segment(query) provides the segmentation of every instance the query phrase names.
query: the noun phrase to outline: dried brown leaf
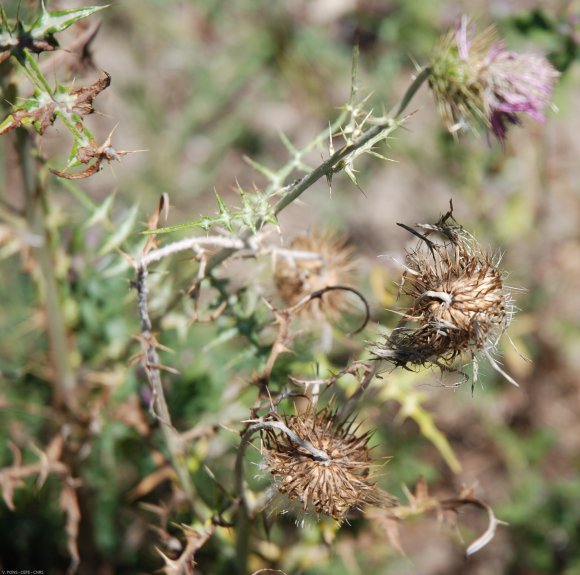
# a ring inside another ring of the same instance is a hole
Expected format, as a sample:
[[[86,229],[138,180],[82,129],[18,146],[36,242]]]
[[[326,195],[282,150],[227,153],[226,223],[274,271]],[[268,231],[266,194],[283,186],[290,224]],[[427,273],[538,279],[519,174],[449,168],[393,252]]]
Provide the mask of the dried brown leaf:
[[[157,548],[157,550],[164,560],[165,565],[161,570],[168,575],[193,575],[193,569],[196,565],[195,558],[195,554],[209,539],[215,531],[216,526],[212,524],[203,530],[199,531],[187,525],[181,524],[180,527],[186,539],[186,545],[180,556],[174,561]]]
[[[73,173],[69,173],[50,168],[49,169],[53,174],[57,176],[65,179],[72,180],[83,179],[91,176],[96,173],[100,170],[100,163],[95,163],[84,170],[80,172]]]
[[[380,524],[385,531],[388,540],[392,547],[402,556],[406,556],[400,538],[400,519],[396,518],[397,517],[383,515],[380,519]]]
[[[61,171],[50,168],[50,171],[56,176],[71,180],[83,179],[89,177],[99,171],[103,162],[120,161],[124,156],[137,151],[116,150],[112,145],[111,141],[115,128],[114,128],[107,137],[104,143],[99,147],[93,139],[87,146],[79,148],[76,155],[76,160],[82,164],[87,165],[87,168],[79,172],[69,172]]]
[[[149,431],[149,427],[145,416],[141,407],[139,397],[136,395],[131,395],[126,401],[119,405],[115,412],[114,418],[122,422],[131,428],[135,429],[139,435],[144,436],[148,435]]]
[[[4,502],[8,509],[14,512],[15,506],[13,500],[14,492],[16,487],[20,486],[24,482],[15,480],[10,474],[6,472],[8,470],[2,470],[0,473],[0,487],[2,490],[2,494]]]
[[[69,479],[63,482],[60,500],[60,507],[65,513],[67,518],[66,520],[67,548],[71,558],[70,564],[67,570],[67,575],[71,575],[77,571],[80,561],[78,546],[78,538],[81,515],[76,490]]]
[[[434,512],[439,518],[448,519],[454,525],[458,510],[465,505],[472,505],[485,511],[488,516],[488,525],[483,534],[470,544],[466,550],[466,555],[469,556],[477,552],[487,545],[493,538],[497,530],[497,526],[505,523],[497,519],[491,507],[476,496],[473,488],[462,488],[458,497],[440,500],[429,495],[427,485],[422,476],[417,483],[414,494],[410,493],[408,489],[404,487],[409,502],[407,506],[397,506],[386,511],[379,509],[370,509],[367,515],[378,520],[379,524],[385,529],[388,539],[397,551],[402,552],[399,537],[399,529],[400,521],[412,517]]]
[[[73,112],[77,113],[82,116],[88,115],[94,113],[93,101],[101,92],[110,86],[111,82],[111,77],[107,72],[103,71],[103,75],[89,86],[86,86],[70,91],[70,95],[75,97],[72,107]]]
[[[160,197],[159,203],[156,210],[149,218],[147,224],[147,228],[150,230],[154,230],[160,227],[160,223],[162,219],[165,221],[167,220],[170,206],[168,193],[163,193]],[[144,256],[152,250],[158,247],[157,235],[148,235],[147,241],[143,249],[142,254]]]
[[[132,501],[144,496],[154,490],[157,486],[166,481],[175,479],[175,470],[170,466],[164,466],[144,478],[129,492],[128,497],[129,501]]]
[[[45,105],[35,109],[29,110],[20,108],[14,111],[2,124],[0,128],[0,136],[22,126],[24,124],[37,123],[38,132],[42,135],[46,129],[54,122],[55,118],[56,102],[50,102]]]
[[[486,511],[488,518],[488,525],[483,534],[470,544],[466,550],[467,557],[474,554],[491,542],[495,535],[498,525],[506,525],[506,523],[496,518],[492,508],[486,503],[473,495],[473,489],[464,489],[460,492],[460,498],[456,499],[445,500],[441,502],[442,509],[450,509],[455,511],[465,505],[472,505]]]
[[[51,441],[44,452],[34,445],[32,445],[32,449],[37,453],[40,459],[40,470],[37,481],[37,488],[40,489],[44,484],[49,474],[54,463],[58,463],[62,454],[64,443],[64,438],[59,432]]]

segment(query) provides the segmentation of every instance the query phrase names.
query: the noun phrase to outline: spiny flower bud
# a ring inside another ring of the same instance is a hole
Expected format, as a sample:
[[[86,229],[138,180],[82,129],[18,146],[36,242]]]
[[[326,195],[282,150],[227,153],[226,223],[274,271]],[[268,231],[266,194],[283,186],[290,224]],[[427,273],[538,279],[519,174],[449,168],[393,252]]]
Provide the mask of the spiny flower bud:
[[[432,72],[429,82],[438,103],[444,121],[449,130],[454,132],[472,120],[481,123],[501,141],[505,141],[508,125],[520,123],[517,114],[526,113],[542,123],[545,119],[542,111],[550,105],[553,86],[559,74],[545,58],[536,54],[519,54],[506,50],[504,42],[498,37],[493,26],[477,34],[464,15],[454,30],[445,36],[436,49],[432,65]]]
[[[312,407],[302,414],[283,417],[283,421],[290,433],[286,434],[273,429],[267,429],[263,434],[263,443],[264,468],[274,476],[278,491],[292,500],[300,503],[305,513],[314,512],[328,516],[342,524],[350,510],[361,510],[366,505],[392,505],[395,500],[377,487],[369,473],[372,462],[368,448],[369,433],[358,436],[350,431],[351,424],[340,423],[332,410],[327,407],[316,413]]]
[[[515,381],[500,368],[491,355],[499,339],[510,323],[514,312],[511,295],[504,284],[502,273],[497,266],[500,260],[486,253],[474,238],[459,226],[451,223],[452,217],[450,211],[434,225],[424,224],[417,226],[425,230],[424,236],[414,231],[421,239],[415,249],[407,252],[401,286],[402,292],[410,298],[410,306],[405,312],[399,325],[373,353],[401,367],[433,365],[445,370],[456,371],[457,362],[467,358],[474,363],[474,382],[477,378],[478,357],[485,354],[494,368],[515,385]],[[443,238],[438,241],[427,237],[435,231]]]
[[[310,234],[296,237],[291,242],[288,250],[281,250],[276,254],[275,281],[277,289],[286,305],[292,306],[313,293],[331,286],[346,285],[352,283],[353,271],[352,250],[346,246],[346,239],[326,233],[311,232]],[[344,291],[334,290],[311,302],[303,311],[315,319],[325,317],[332,321],[349,309],[349,300]]]

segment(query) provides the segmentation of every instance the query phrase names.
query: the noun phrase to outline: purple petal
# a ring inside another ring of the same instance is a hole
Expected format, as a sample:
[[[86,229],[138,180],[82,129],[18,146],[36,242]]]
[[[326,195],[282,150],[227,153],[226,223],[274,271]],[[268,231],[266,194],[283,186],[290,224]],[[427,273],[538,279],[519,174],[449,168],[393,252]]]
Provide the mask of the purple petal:
[[[456,23],[455,32],[456,43],[461,60],[467,61],[469,56],[469,51],[471,44],[471,42],[468,38],[467,30],[468,20],[467,16],[462,15],[458,23]]]
[[[491,129],[494,134],[500,142],[504,142],[506,138],[508,128],[510,124],[519,126],[520,122],[515,114],[502,111],[496,109],[492,111],[490,119]]]

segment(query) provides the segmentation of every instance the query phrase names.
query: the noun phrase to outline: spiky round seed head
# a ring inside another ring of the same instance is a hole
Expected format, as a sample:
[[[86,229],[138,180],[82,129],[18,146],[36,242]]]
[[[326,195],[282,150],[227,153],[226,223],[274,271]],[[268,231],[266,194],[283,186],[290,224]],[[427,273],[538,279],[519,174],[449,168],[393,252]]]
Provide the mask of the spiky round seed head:
[[[274,477],[278,491],[292,500],[300,502],[305,513],[312,511],[328,516],[341,523],[351,510],[359,510],[366,505],[392,505],[393,499],[375,485],[369,472],[372,465],[368,444],[369,433],[357,436],[349,431],[350,425],[339,423],[331,409],[326,408],[318,412],[310,409],[304,414],[283,417],[285,425],[302,440],[328,455],[328,460],[318,459],[308,450],[292,441],[286,434],[268,429],[263,435],[264,445],[263,450],[264,466]]]
[[[559,74],[543,56],[532,54],[520,54],[508,51],[492,26],[476,34],[474,27],[464,15],[459,21],[455,29],[446,35],[436,48],[432,64],[432,73],[429,81],[446,125],[452,132],[474,120],[483,124],[499,141],[505,141],[509,124],[519,124],[518,113],[526,113],[540,122],[544,121],[543,110],[550,105],[553,86]]]
[[[401,287],[410,300],[410,305],[405,311],[400,324],[386,340],[384,344],[375,350],[375,354],[399,366],[435,365],[444,368],[453,368],[456,361],[467,357],[475,362],[480,354],[489,355],[511,321],[513,314],[513,306],[511,294],[504,284],[501,271],[497,268],[497,261],[483,250],[476,240],[459,227],[441,221],[434,225],[421,226],[429,232],[435,231],[440,232],[443,238],[440,242],[426,237],[412,250],[407,253]]]
[[[347,246],[345,238],[326,233],[311,232],[307,235],[302,235],[293,239],[288,250],[277,255],[274,277],[277,290],[286,305],[292,306],[313,293],[331,286],[352,284],[354,273],[353,250]],[[350,308],[348,296],[343,291],[335,290],[326,293],[303,308],[303,314],[316,319],[326,318],[332,321]]]

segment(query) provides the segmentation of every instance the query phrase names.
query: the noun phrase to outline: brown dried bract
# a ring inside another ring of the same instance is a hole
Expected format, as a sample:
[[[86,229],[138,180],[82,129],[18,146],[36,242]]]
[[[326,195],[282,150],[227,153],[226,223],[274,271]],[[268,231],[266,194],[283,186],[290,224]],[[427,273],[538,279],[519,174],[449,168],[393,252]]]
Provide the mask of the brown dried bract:
[[[276,287],[285,304],[292,306],[311,294],[332,286],[349,285],[353,278],[353,255],[344,238],[332,236],[331,234],[314,232],[298,237],[291,242],[287,251],[281,251],[276,257],[275,277]],[[348,310],[350,301],[344,291],[336,290],[325,294],[304,308],[304,313],[315,319],[325,318],[333,320]]]
[[[401,291],[410,298],[410,306],[404,311],[402,320],[383,344],[373,351],[376,355],[402,367],[432,365],[447,369],[452,368],[455,361],[467,355],[475,362],[478,354],[489,354],[510,323],[513,313],[511,295],[504,285],[502,274],[494,258],[483,250],[476,240],[452,221],[451,211],[433,225],[418,225],[425,231],[424,235],[403,226],[419,237],[420,241],[416,248],[407,253],[401,284]],[[428,237],[435,232],[442,238],[437,240]]]
[[[312,452],[292,440],[285,434],[269,429],[263,432],[265,468],[275,477],[278,490],[292,500],[299,501],[304,511],[314,511],[331,517],[341,523],[351,510],[359,510],[367,505],[393,505],[394,499],[377,487],[370,474],[370,469],[373,463],[369,453],[369,433],[358,436],[350,432],[350,424],[339,424],[335,413],[328,407],[318,412],[311,408],[304,414],[284,417],[284,422],[288,429],[313,447],[325,453],[329,459],[317,459]]]

